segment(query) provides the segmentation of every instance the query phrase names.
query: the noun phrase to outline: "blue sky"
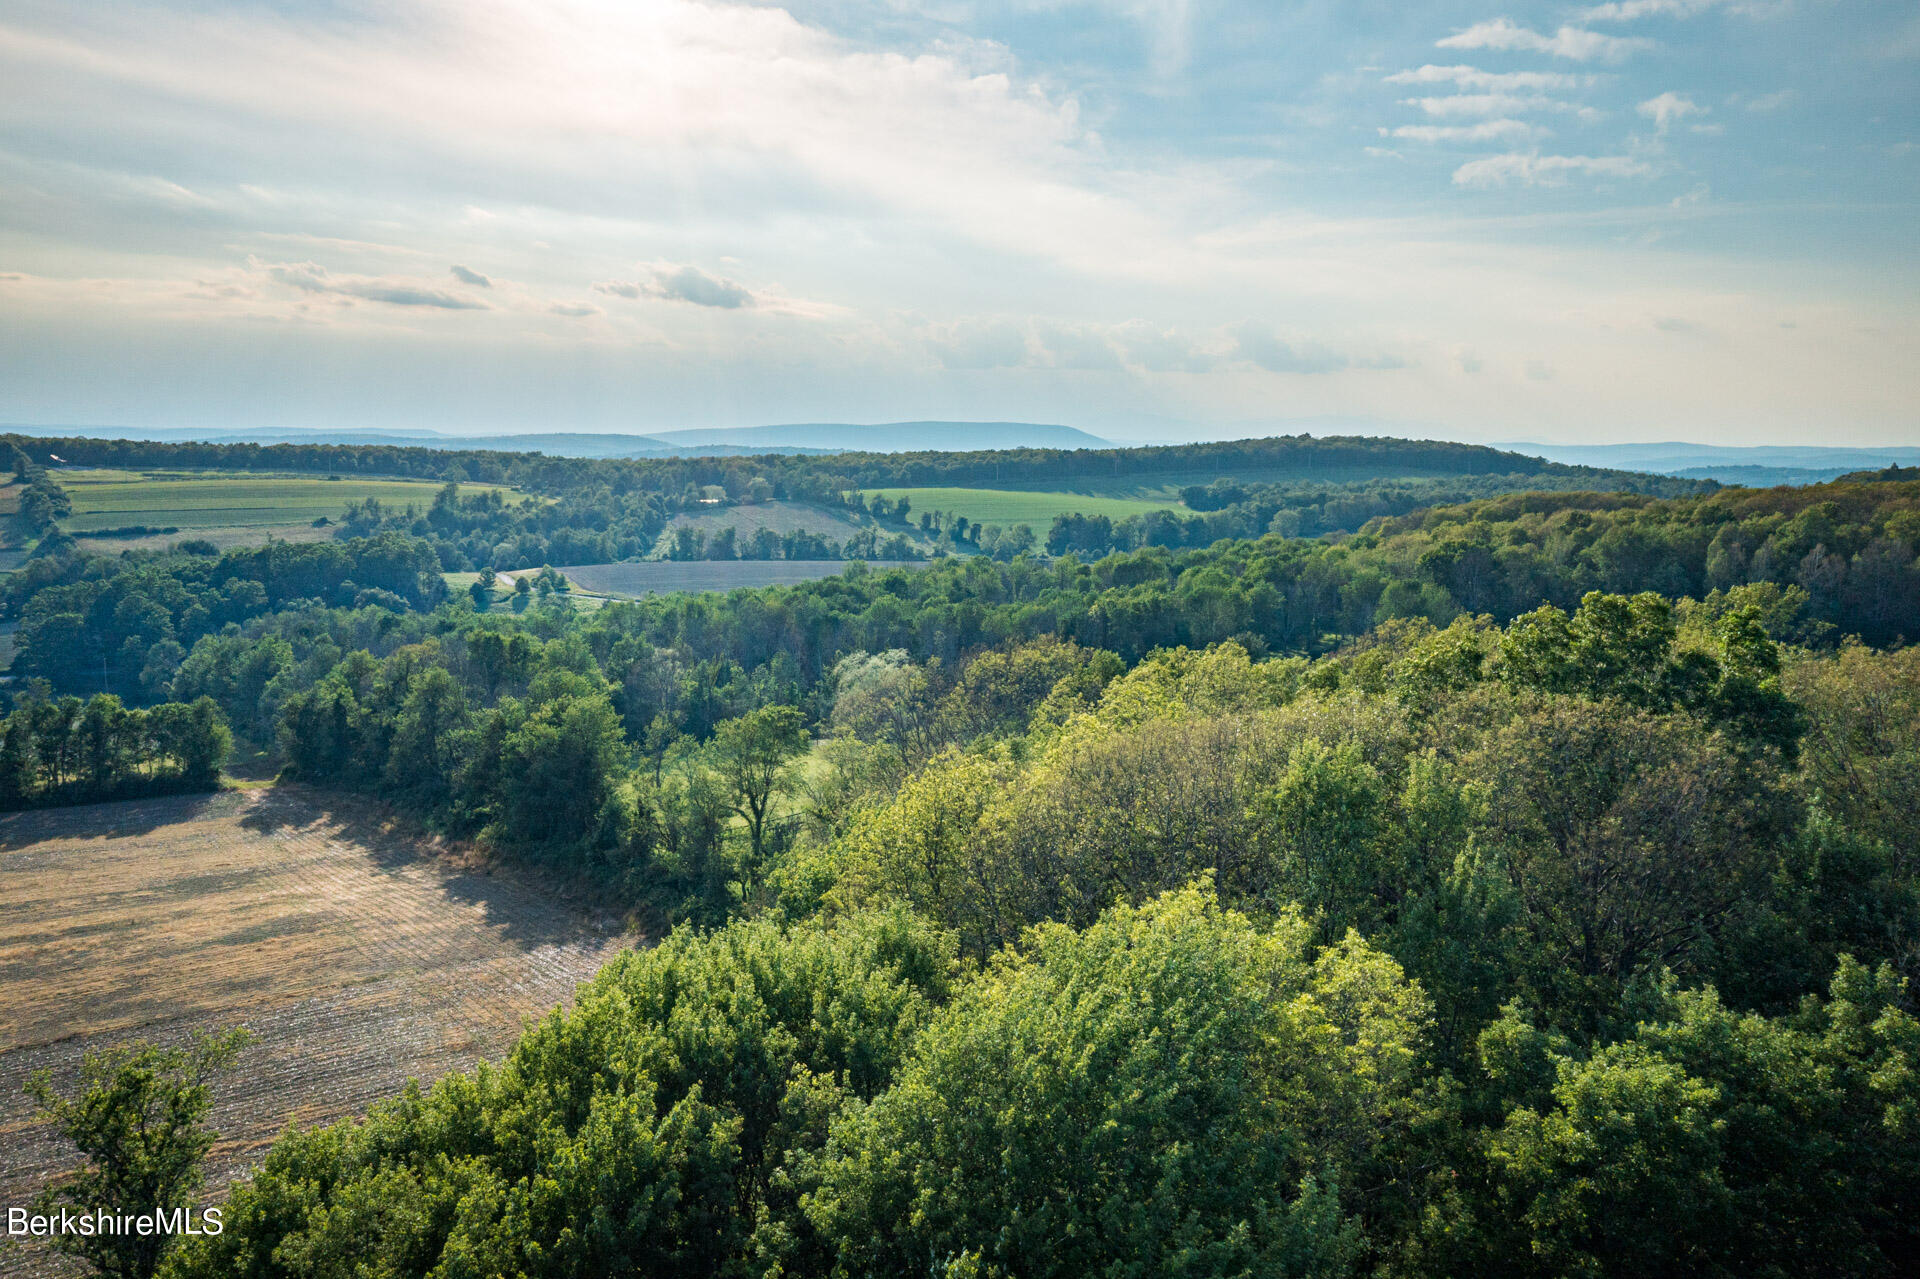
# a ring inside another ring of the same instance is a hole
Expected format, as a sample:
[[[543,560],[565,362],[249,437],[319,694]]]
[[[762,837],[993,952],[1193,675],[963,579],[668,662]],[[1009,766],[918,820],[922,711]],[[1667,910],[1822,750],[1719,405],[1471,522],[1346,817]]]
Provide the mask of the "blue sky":
[[[1119,438],[1192,438],[1311,427],[1491,440],[1920,443],[1920,9],[1908,2],[1620,0],[1596,4],[1235,3],[1221,0],[799,0],[784,7],[674,0],[389,0],[385,3],[0,3],[0,421],[144,426],[639,430],[787,421],[958,418],[1060,421]]]

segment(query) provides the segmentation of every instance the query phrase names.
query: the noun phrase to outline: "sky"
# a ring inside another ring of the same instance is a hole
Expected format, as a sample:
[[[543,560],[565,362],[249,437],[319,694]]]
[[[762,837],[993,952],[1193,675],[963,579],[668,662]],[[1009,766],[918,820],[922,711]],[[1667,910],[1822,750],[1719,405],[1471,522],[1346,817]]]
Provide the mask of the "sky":
[[[785,6],[693,0],[213,0],[151,5],[0,0],[0,422],[134,427],[632,431],[803,421],[954,419],[1061,422],[1124,441],[1222,437],[1282,429],[1572,443],[1681,439],[1724,444],[1920,444],[1920,8],[1907,0],[1611,0],[1596,4],[1365,0],[798,0]]]

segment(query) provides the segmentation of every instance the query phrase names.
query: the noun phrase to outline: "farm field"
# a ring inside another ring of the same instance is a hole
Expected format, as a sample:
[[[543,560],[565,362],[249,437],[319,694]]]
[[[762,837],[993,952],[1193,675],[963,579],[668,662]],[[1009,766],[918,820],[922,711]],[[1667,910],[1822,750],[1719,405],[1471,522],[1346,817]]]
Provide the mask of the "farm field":
[[[391,506],[428,505],[441,485],[434,481],[279,476],[252,472],[133,471],[100,469],[56,469],[50,473],[72,499],[73,513],[62,526],[76,536],[95,530],[139,525],[176,527],[187,530],[308,523],[323,516],[337,520],[350,502],[374,498]],[[499,486],[467,484],[466,491]]]
[[[646,561],[563,567],[559,569],[580,591],[617,598],[635,598],[662,593],[715,591],[788,584],[819,579],[843,573],[850,562],[837,560],[775,560],[765,561]],[[923,567],[923,563],[907,561],[870,561],[869,568]]]
[[[237,525],[201,527],[179,526],[179,532],[133,536],[90,536],[85,533],[75,535],[76,544],[81,550],[95,554],[114,555],[126,550],[147,551],[164,550],[176,543],[190,539],[209,542],[222,551],[235,547],[259,545],[269,537],[288,542],[312,542],[330,540],[334,534],[333,525],[314,527],[310,520],[296,523]]]
[[[374,808],[293,786],[8,815],[0,826],[0,1203],[22,1204],[68,1159],[34,1120],[21,1086],[32,1071],[49,1067],[58,1083],[69,1082],[83,1052],[138,1037],[170,1042],[242,1021],[255,1032],[237,1067],[216,1082],[212,1125],[221,1136],[208,1165],[212,1185],[221,1186],[246,1169],[285,1124],[329,1122],[397,1093],[408,1078],[430,1079],[505,1052],[528,1016],[543,1015],[626,944],[614,920],[589,918],[526,881],[454,865],[423,845],[382,828]],[[16,1273],[17,1258],[0,1258],[0,1272]]]
[[[656,543],[654,554],[665,555],[678,528],[691,527],[710,536],[731,526],[742,544],[763,527],[781,535],[793,532],[804,532],[843,541],[865,529],[873,529],[883,540],[902,533],[923,550],[931,550],[931,543],[914,527],[905,527],[894,521],[882,523],[865,514],[790,501],[771,501],[723,506],[694,513],[684,512],[674,515]]]
[[[1025,522],[1041,534],[1056,516],[1069,514],[1102,515],[1115,519],[1162,510],[1185,512],[1186,508],[1177,501],[1094,495],[1061,491],[1032,491],[1009,489],[927,487],[865,490],[865,497],[883,496],[896,501],[903,496],[911,502],[910,522],[920,513],[941,511],[983,524],[1017,525]]]

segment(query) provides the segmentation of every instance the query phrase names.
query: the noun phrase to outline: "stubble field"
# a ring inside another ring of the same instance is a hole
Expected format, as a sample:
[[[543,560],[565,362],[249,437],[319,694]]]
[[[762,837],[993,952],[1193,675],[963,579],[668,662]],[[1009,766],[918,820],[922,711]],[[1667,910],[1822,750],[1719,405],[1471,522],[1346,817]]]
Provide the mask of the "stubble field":
[[[574,988],[625,944],[616,920],[589,917],[528,882],[461,866],[382,826],[374,809],[299,788],[272,788],[11,815],[0,819],[0,1205],[22,1204],[73,1159],[34,1118],[21,1087],[34,1070],[51,1069],[57,1083],[71,1082],[84,1051],[138,1038],[177,1043],[196,1031],[245,1023],[254,1033],[237,1066],[215,1085],[210,1182],[220,1188],[257,1161],[268,1142],[288,1124],[329,1122],[397,1093],[409,1077],[426,1081],[504,1054],[524,1022],[570,1000]],[[40,1253],[0,1255],[0,1274],[64,1273]]]
[[[922,513],[940,511],[964,517],[976,523],[1010,525],[1025,523],[1043,535],[1056,516],[1078,514],[1089,516],[1103,515],[1115,520],[1166,510],[1182,515],[1191,514],[1177,501],[1060,491],[939,487],[873,489],[865,493],[868,498],[883,496],[895,501],[905,496],[911,503],[910,520]]]
[[[843,574],[850,562],[837,560],[737,560],[733,561],[640,561],[566,567],[559,570],[580,590],[616,598],[638,598],[653,594],[716,591],[793,584]],[[867,562],[870,570],[881,571],[897,567],[924,568],[924,562],[878,560]]]

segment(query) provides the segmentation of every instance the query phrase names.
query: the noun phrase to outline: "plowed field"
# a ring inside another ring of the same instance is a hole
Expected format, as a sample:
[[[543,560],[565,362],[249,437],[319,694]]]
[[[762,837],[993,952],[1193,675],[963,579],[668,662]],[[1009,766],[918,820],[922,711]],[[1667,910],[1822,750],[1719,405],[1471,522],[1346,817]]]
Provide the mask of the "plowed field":
[[[614,920],[589,918],[527,881],[459,867],[413,840],[390,833],[362,804],[296,788],[273,789],[54,810],[0,817],[0,1207],[24,1203],[71,1159],[34,1120],[21,1086],[32,1071],[47,1067],[66,1084],[85,1050],[137,1038],[176,1042],[195,1030],[245,1023],[254,1033],[236,1068],[216,1083],[212,1126],[221,1134],[208,1170],[217,1187],[244,1171],[287,1123],[328,1122],[395,1094],[410,1076],[425,1081],[503,1054],[524,1022],[570,1000],[573,989],[625,943]],[[0,1253],[0,1274],[55,1273],[42,1255]]]

